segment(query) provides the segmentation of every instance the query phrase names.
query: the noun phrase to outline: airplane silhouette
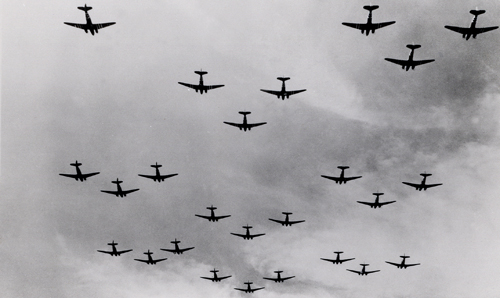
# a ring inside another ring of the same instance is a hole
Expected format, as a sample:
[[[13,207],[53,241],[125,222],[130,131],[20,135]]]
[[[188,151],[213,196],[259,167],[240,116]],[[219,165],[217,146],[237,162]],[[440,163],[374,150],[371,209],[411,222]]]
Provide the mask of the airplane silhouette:
[[[247,120],[246,115],[251,114],[251,112],[245,111],[240,111],[239,114],[241,114],[244,116],[243,121],[243,123],[239,123],[223,122],[224,123],[233,126],[237,127],[241,130],[247,131],[246,130],[248,129],[249,131],[254,127],[266,124],[268,122],[256,123],[248,123]]]
[[[89,30],[91,34],[94,35],[94,32],[98,34],[98,29],[104,28],[112,25],[116,24],[116,22],[112,22],[96,24],[93,24],[90,17],[88,13],[88,11],[92,9],[92,7],[88,7],[85,3],[85,7],[78,7],[78,9],[83,10],[85,13],[86,20],[86,24],[78,24],[74,23],[64,22],[64,24],[78,28],[83,29],[87,34]]]
[[[490,27],[477,28],[476,26],[478,15],[485,13],[485,10],[477,10],[477,7],[476,10],[470,10],[470,13],[474,15],[469,28],[451,26],[446,25],[445,28],[459,33],[463,35],[461,36],[467,40],[472,36],[475,39],[477,35],[483,33],[494,30],[498,28],[498,26]]]
[[[424,184],[426,183],[426,179],[427,177],[433,175],[431,174],[423,173],[419,174],[424,177],[421,183],[419,184],[406,182],[402,182],[402,183],[410,186],[415,188],[415,189],[419,191],[424,190],[424,191],[428,189],[427,188],[435,187],[441,185],[442,185],[442,183],[436,184]]]
[[[199,84],[198,85],[188,84],[189,83],[177,82],[182,85],[193,89],[197,92],[200,92],[200,94],[207,93],[207,91],[213,89],[222,87],[225,85],[204,85],[203,79],[203,75],[207,74],[209,72],[203,71],[193,71],[200,76]]]
[[[213,210],[218,209],[212,205],[211,207],[206,207],[211,211],[211,215],[209,216],[195,214],[195,216],[206,219],[209,221],[213,222],[217,222],[220,219],[226,218],[231,216],[232,215],[215,216],[214,212],[215,211]]]
[[[253,282],[245,282],[244,284],[248,285],[246,289],[236,288],[233,289],[237,290],[242,291],[246,293],[252,293],[258,290],[264,289],[266,287],[255,288],[251,288],[251,284],[253,284]]]
[[[159,168],[163,166],[162,165],[158,165],[156,161],[156,164],[150,166],[156,169],[156,173],[153,177],[153,175],[148,175],[138,174],[138,176],[144,177],[146,178],[153,179],[153,181],[156,181],[161,182],[168,178],[178,175],[177,173],[173,174],[164,175],[160,175]]]
[[[286,91],[285,85],[285,81],[289,80],[291,78],[287,77],[278,77],[277,79],[281,81],[282,81],[282,86],[280,91],[279,91],[260,89],[262,91],[270,94],[275,95],[278,97],[278,100],[281,96],[282,100],[283,100],[291,95],[299,93],[306,91],[306,89],[290,91]]]
[[[408,258],[411,256],[406,256],[404,255],[399,257],[403,258],[401,263],[395,263],[386,261],[386,263],[393,265],[400,269],[406,269],[408,267],[420,265],[420,263],[410,264],[406,264],[405,262],[406,258]]]
[[[385,60],[393,63],[401,65],[403,69],[407,71],[411,68],[413,70],[414,70],[416,66],[428,63],[435,61],[434,59],[424,60],[415,60],[413,59],[414,55],[414,50],[419,48],[422,46],[420,45],[408,44],[407,47],[411,49],[408,60],[402,60],[390,58],[385,58]]]
[[[121,186],[119,185],[124,181],[120,181],[117,177],[117,180],[111,182],[117,185],[117,191],[101,190],[101,192],[112,194],[116,196],[124,197],[128,194],[132,192],[138,191],[139,189],[126,190],[122,190]]]
[[[99,172],[90,173],[86,174],[82,174],[80,169],[79,168],[80,165],[83,165],[77,161],[74,162],[76,163],[71,163],[70,165],[75,167],[76,169],[76,174],[59,174],[59,175],[67,177],[73,178],[77,181],[79,180],[83,182],[84,181],[89,177],[99,174]]]
[[[369,265],[370,264],[360,264],[362,267],[361,271],[357,271],[348,269],[345,270],[350,271],[356,273],[359,275],[367,275],[373,273],[378,272],[381,270],[367,271],[366,271],[365,267]]]
[[[175,248],[173,249],[164,249],[160,248],[160,250],[161,250],[174,253],[175,254],[183,254],[183,252],[193,249],[195,248],[193,247],[192,247],[180,249],[178,245],[181,241],[178,241],[176,238],[175,241],[171,241],[175,246]]]
[[[282,212],[282,214],[286,215],[285,219],[284,221],[280,220],[272,219],[270,218],[268,219],[274,222],[282,224],[282,226],[291,226],[291,225],[303,222],[305,222],[305,220],[294,221],[290,221],[289,219],[289,215],[294,214],[290,212]]]
[[[113,239],[112,243],[109,243],[107,244],[112,246],[112,251],[108,251],[96,250],[99,252],[109,254],[112,256],[119,256],[123,253],[126,253],[132,251],[132,249],[120,251],[117,251],[116,246],[119,243],[115,243]]]
[[[280,274],[284,271],[274,271],[274,273],[277,273],[277,277],[275,278],[263,277],[263,279],[270,280],[271,280],[277,283],[281,282],[285,282],[284,281],[295,277],[296,276],[285,277],[281,277],[281,275]]]
[[[357,179],[363,177],[361,176],[349,177],[345,177],[344,174],[344,170],[350,168],[347,166],[338,166],[339,169],[341,169],[341,172],[339,177],[335,177],[322,175],[320,176],[327,179],[333,180],[338,184],[346,183],[347,182],[351,180]]]
[[[335,251],[337,252],[333,252],[336,254],[336,258],[334,259],[319,258],[322,260],[332,262],[334,264],[343,264],[341,263],[348,261],[356,259],[354,258],[344,259],[340,259],[340,254],[344,253],[340,251]]]
[[[393,21],[380,23],[372,23],[372,11],[379,8],[379,6],[377,5],[366,5],[362,7],[369,11],[368,20],[367,18],[367,23],[349,23],[343,22],[342,24],[346,26],[361,30],[362,35],[366,30],[366,36],[368,36],[370,32],[371,31],[374,35],[376,29],[382,28],[393,24],[397,22]]]
[[[230,234],[241,237],[246,240],[252,240],[253,238],[265,235],[264,233],[260,234],[250,234],[249,229],[253,228],[252,227],[247,225],[242,227],[246,229],[246,234],[244,234],[230,233]]]
[[[167,258],[159,259],[154,260],[151,256],[154,253],[149,251],[143,253],[149,256],[147,260],[139,259],[133,259],[137,261],[143,262],[150,265],[156,265],[157,262],[161,262],[162,261],[167,260]]]
[[[219,272],[219,270],[216,270],[214,267],[214,270],[209,271],[211,272],[215,275],[212,277],[200,277],[204,279],[211,280],[213,282],[219,282],[224,279],[231,277],[231,275],[227,276],[219,277],[217,276],[217,272]]]
[[[376,196],[375,202],[367,202],[357,201],[358,203],[367,205],[371,207],[372,208],[381,208],[382,206],[396,202],[397,201],[379,202],[379,196],[383,195],[385,193],[374,193],[372,194]]]

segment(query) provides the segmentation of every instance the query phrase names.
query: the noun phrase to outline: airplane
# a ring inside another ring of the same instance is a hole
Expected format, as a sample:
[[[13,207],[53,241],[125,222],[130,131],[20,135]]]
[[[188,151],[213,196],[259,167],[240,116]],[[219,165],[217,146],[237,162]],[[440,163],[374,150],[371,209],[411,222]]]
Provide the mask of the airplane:
[[[255,234],[251,235],[249,231],[252,227],[247,225],[242,227],[246,229],[246,234],[244,234],[230,233],[230,234],[241,237],[246,240],[251,240],[255,237],[257,237],[265,235],[264,233],[260,234]]]
[[[343,252],[337,251],[335,252],[333,252],[337,255],[335,259],[331,259],[319,258],[322,260],[332,262],[334,264],[343,264],[341,263],[348,261],[356,259],[354,258],[344,259],[340,259],[340,254],[344,253]]]
[[[397,22],[393,21],[380,23],[372,23],[372,11],[379,8],[379,6],[377,5],[366,5],[362,7],[369,11],[368,20],[367,18],[367,23],[349,23],[343,22],[342,24],[346,26],[361,30],[361,33],[364,34],[366,30],[366,36],[368,36],[370,32],[371,31],[374,35],[376,29],[382,28],[393,24]]]
[[[137,259],[133,259],[137,261],[143,262],[150,265],[156,265],[157,262],[161,262],[162,261],[167,260],[167,258],[159,259],[154,260],[150,255],[154,253],[149,251],[143,253],[149,256],[147,260]]]
[[[291,225],[303,222],[305,222],[305,220],[294,221],[290,221],[289,219],[289,215],[294,214],[290,212],[282,212],[282,214],[286,215],[285,219],[284,221],[280,220],[273,219],[269,218],[269,220],[282,224],[284,226],[291,226]]]
[[[385,194],[383,193],[374,193],[372,194],[376,196],[375,202],[367,202],[357,201],[358,203],[368,205],[372,208],[381,208],[382,206],[396,202],[397,201],[379,202],[379,196]]]
[[[246,115],[251,114],[251,112],[245,111],[240,111],[239,114],[241,114],[244,116],[243,121],[243,123],[239,123],[223,122],[224,123],[233,126],[237,127],[241,130],[243,129],[245,132],[248,128],[249,131],[254,127],[266,124],[268,122],[254,123],[248,123],[247,120]]]
[[[386,60],[393,63],[401,65],[403,69],[407,71],[411,68],[413,70],[414,70],[416,66],[428,63],[435,61],[434,59],[424,60],[413,60],[414,54],[414,50],[421,47],[421,45],[408,44],[407,47],[411,49],[408,60],[402,60],[390,58],[385,58],[385,61]]]
[[[474,16],[471,22],[470,27],[460,27],[450,26],[446,25],[445,28],[459,33],[463,35],[461,36],[467,40],[472,36],[474,39],[479,34],[494,30],[498,28],[498,26],[490,27],[477,28],[476,26],[478,15],[485,13],[485,10],[477,10],[477,7],[476,10],[470,10],[470,13],[474,15]]]
[[[74,23],[64,22],[64,24],[78,28],[83,29],[87,34],[89,30],[91,34],[94,35],[94,30],[96,34],[97,32],[98,34],[98,29],[104,28],[112,25],[116,24],[116,22],[112,22],[96,24],[93,24],[90,17],[88,13],[88,11],[92,9],[92,7],[88,7],[85,3],[85,7],[76,7],[79,9],[85,12],[86,22],[86,24],[78,24]]]
[[[285,277],[281,277],[281,275],[280,274],[284,271],[274,271],[274,273],[277,273],[277,277],[275,278],[262,277],[264,278],[262,279],[271,280],[277,283],[281,282],[285,282],[284,281],[295,277],[296,276]]]
[[[117,177],[117,180],[111,182],[117,185],[117,191],[115,191],[101,190],[101,192],[112,194],[116,196],[124,197],[128,194],[132,192],[138,191],[139,189],[126,190],[122,190],[121,186],[119,185],[124,181],[120,181]]]
[[[244,284],[248,285],[246,289],[236,288],[233,289],[237,290],[242,291],[246,293],[252,293],[258,290],[264,289],[266,287],[254,288],[252,290],[251,285],[252,284],[254,283],[252,282],[245,282]]]
[[[226,218],[231,216],[232,215],[215,216],[214,211],[214,210],[218,208],[212,206],[210,207],[206,207],[211,211],[211,215],[209,216],[195,214],[195,216],[206,219],[209,221],[213,222],[217,222],[220,219]]]
[[[420,263],[411,264],[407,264],[405,263],[405,259],[410,257],[411,256],[406,256],[404,255],[399,257],[403,258],[401,263],[395,263],[386,261],[386,263],[396,266],[397,268],[404,269],[402,268],[406,269],[408,267],[420,265]]]
[[[360,264],[362,267],[361,271],[357,271],[348,269],[345,270],[350,271],[356,273],[359,275],[367,275],[373,273],[378,272],[381,270],[368,271],[364,270],[366,269],[364,268],[370,264]]]
[[[231,277],[231,275],[227,276],[219,277],[217,276],[217,272],[219,272],[219,270],[216,270],[215,268],[209,272],[213,272],[214,276],[212,277],[200,277],[204,279],[211,280],[213,282],[219,282],[224,279]]]
[[[419,191],[424,190],[424,191],[428,189],[426,188],[429,188],[437,186],[442,185],[442,183],[436,184],[425,184],[426,180],[427,177],[433,175],[431,174],[423,173],[419,174],[424,177],[421,183],[419,184],[406,182],[402,182],[402,183],[410,186],[415,188],[415,189]]]
[[[204,85],[203,79],[203,75],[207,74],[208,72],[199,70],[201,71],[193,71],[197,74],[201,76],[200,77],[199,84],[197,85],[190,84],[181,82],[177,82],[182,85],[193,89],[197,92],[199,91],[202,95],[204,91],[206,93],[209,91],[208,90],[222,87],[225,85]]]
[[[286,91],[285,85],[285,81],[289,80],[291,78],[287,77],[278,77],[277,79],[281,81],[282,81],[282,86],[280,91],[269,90],[261,89],[259,90],[273,95],[275,95],[279,98],[278,99],[281,97],[283,101],[286,98],[284,97],[289,98],[289,96],[295,94],[300,93],[306,91],[306,89],[289,91]]]
[[[80,165],[83,165],[77,161],[74,162],[76,163],[71,163],[70,165],[75,167],[76,169],[76,174],[59,174],[59,175],[67,177],[73,178],[77,181],[79,180],[83,182],[84,181],[89,177],[99,174],[100,172],[89,173],[87,174],[82,174],[80,169],[79,168]]]
[[[195,248],[193,247],[192,247],[180,249],[178,245],[181,241],[178,241],[176,238],[175,241],[171,241],[175,246],[175,248],[173,249],[162,249],[161,247],[161,250],[174,253],[175,254],[183,254],[183,252],[193,249]]]
[[[107,251],[97,250],[98,252],[110,254],[112,256],[119,256],[123,253],[126,253],[132,251],[132,249],[120,251],[117,251],[116,246],[119,243],[115,243],[113,239],[112,243],[109,243],[107,244],[112,246],[112,251]]]
[[[351,180],[357,179],[363,177],[361,176],[349,177],[345,177],[344,174],[344,170],[350,168],[347,166],[338,166],[339,169],[341,169],[341,172],[339,177],[335,177],[322,175],[320,176],[327,179],[333,180],[338,184],[346,183],[347,182]]]
[[[153,177],[153,175],[148,175],[138,174],[138,176],[144,177],[146,178],[153,179],[153,181],[156,181],[161,182],[168,178],[178,175],[177,173],[175,174],[164,175],[160,175],[159,168],[163,166],[162,165],[158,165],[156,161],[156,164],[150,166],[156,169],[156,173]]]

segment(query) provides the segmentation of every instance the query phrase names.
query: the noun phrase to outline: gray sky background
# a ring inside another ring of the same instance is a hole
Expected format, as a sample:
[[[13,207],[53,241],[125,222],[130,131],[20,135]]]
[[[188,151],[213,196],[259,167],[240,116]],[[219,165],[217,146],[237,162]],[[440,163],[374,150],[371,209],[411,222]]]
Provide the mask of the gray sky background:
[[[0,288],[2,297],[234,297],[247,296],[232,289],[249,280],[267,288],[253,294],[257,297],[494,297],[498,295],[500,231],[499,198],[500,149],[498,123],[500,108],[498,45],[500,41],[499,29],[465,42],[459,34],[444,29],[444,25],[468,26],[472,17],[468,12],[477,6],[488,11],[479,17],[478,27],[499,25],[499,1],[380,1],[374,14],[374,22],[393,21],[397,23],[366,37],[340,22],[366,22],[364,1],[117,1],[87,2],[93,23],[118,22],[92,36],[62,22],[84,23],[79,1],[2,1],[2,110],[0,230]],[[413,42],[423,46],[415,52],[415,58],[437,60],[408,72],[382,58],[405,59],[410,51],[404,46]],[[227,85],[202,96],[176,82],[197,83],[199,68],[208,71],[204,83]],[[291,76],[286,88],[308,90],[283,101],[258,89],[280,89],[279,76]],[[241,122],[240,110],[252,111],[248,121],[269,123],[246,134],[221,122]],[[400,183],[404,181],[419,182],[424,171],[434,174],[427,181],[444,185],[421,193]],[[75,159],[82,163],[82,172],[102,172],[83,183],[62,177],[57,173],[72,173]],[[342,186],[319,175],[339,175],[338,165],[351,165],[346,174],[364,177]],[[180,173],[160,184],[136,176],[155,172],[149,165],[163,163],[162,173]],[[248,223],[267,235],[248,242],[230,235]],[[123,189],[141,188],[123,199],[99,192],[114,187],[110,180],[123,179]],[[232,214],[231,218],[210,224],[193,214],[208,214],[206,206],[217,205],[219,214]],[[160,251],[175,238],[196,249],[179,256]],[[384,192],[383,200],[398,200],[395,204],[374,210],[355,202],[373,200],[376,191]],[[152,267],[132,260],[149,249],[167,260]],[[267,220],[282,217],[281,211],[293,212],[291,219],[305,219],[306,223],[286,228]],[[118,248],[135,250],[118,258],[98,253],[112,240],[119,242]],[[423,265],[402,271],[383,261],[399,261],[402,254]],[[216,267],[233,278],[214,284],[200,278]],[[357,259],[337,266],[319,259],[332,257],[337,249]],[[281,285],[262,280],[277,270],[297,277]],[[344,269],[358,270],[363,261],[382,271],[363,278]]]

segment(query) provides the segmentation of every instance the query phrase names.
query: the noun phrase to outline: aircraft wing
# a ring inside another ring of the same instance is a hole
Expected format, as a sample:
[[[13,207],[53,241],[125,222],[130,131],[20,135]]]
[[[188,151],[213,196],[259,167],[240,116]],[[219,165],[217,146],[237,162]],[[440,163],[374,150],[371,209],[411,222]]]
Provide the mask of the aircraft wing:
[[[169,252],[173,253],[177,253],[177,250],[173,249],[166,249],[160,248],[160,250]]]
[[[344,177],[344,181],[349,181],[363,177],[361,176],[355,176],[353,177]]]
[[[348,269],[345,270],[359,274],[361,274],[361,272],[359,271]]]
[[[401,182],[404,184],[408,185],[417,189],[421,187],[421,184],[412,183],[406,182]]]
[[[250,123],[252,124],[248,123],[247,126],[247,127],[251,128],[263,125],[267,123],[268,122],[264,122],[260,123]]]
[[[161,175],[159,176],[151,175],[147,175],[139,174],[137,175],[145,178],[154,179],[165,179],[178,175],[178,174]]]
[[[108,193],[109,194],[118,195],[119,194],[118,191],[111,191],[105,190],[101,190],[101,192]]]
[[[230,233],[230,234],[244,238],[245,236],[246,238],[246,235],[234,233]]]
[[[74,23],[64,22],[64,24],[78,28],[83,29],[87,28],[86,27],[86,24],[78,24]]]
[[[280,280],[278,279],[277,278],[273,278],[263,277],[263,279],[274,281],[276,282],[276,281]],[[281,280],[285,280],[284,279],[280,279]]]
[[[375,205],[375,203],[369,202],[357,201],[358,203],[366,205],[371,206],[371,207]]]
[[[211,277],[199,277],[201,278],[213,281],[215,281],[215,278]]]
[[[281,224],[285,224],[286,222],[285,221],[273,219],[269,218],[269,220],[270,220],[277,223]]]
[[[78,178],[79,176],[75,174],[59,174],[59,175],[72,178]]]
[[[393,24],[397,22],[393,21],[389,21],[391,22],[385,22],[372,24],[372,29],[377,29],[385,27]]]
[[[350,23],[344,22],[341,24],[343,25],[357,29],[362,30],[366,30],[368,29],[367,24],[354,23]]]
[[[162,261],[167,260],[167,258],[162,258],[164,259],[159,259],[153,260],[153,263],[161,262]]]
[[[243,124],[235,123],[227,122],[223,122],[223,123],[233,126],[240,128],[243,127]]]
[[[82,174],[81,177],[85,178],[84,179],[98,174],[101,172],[95,172],[93,173]]]
[[[287,96],[287,97],[294,94],[300,93],[306,91],[306,89],[301,89],[303,90],[299,90],[287,91],[285,92],[285,96]]]
[[[417,266],[415,265],[420,265],[420,263],[416,263],[414,264],[405,264],[406,267]]]
[[[205,87],[207,90],[219,88],[225,86],[223,85],[207,85],[209,86],[205,86]]]
[[[150,262],[149,261],[149,260],[135,259],[134,260],[146,263]]]
[[[187,84],[188,83],[178,82],[180,84],[187,87],[197,90],[199,90],[199,85]]]
[[[123,253],[126,253],[134,250],[132,249],[129,250],[117,251],[118,256],[119,255]]]
[[[435,61],[434,59],[430,59],[428,60],[416,60],[412,61],[412,65],[415,65],[416,66],[428,63]]]
[[[396,202],[397,201],[390,201],[386,202],[382,202],[378,204],[381,206],[389,204]]]
[[[116,22],[109,22],[107,23],[93,24],[94,26],[94,28],[99,29],[103,28],[116,24]]]
[[[428,188],[435,187],[443,184],[441,183],[439,184],[431,184],[425,185],[425,188]]]
[[[301,220],[297,221],[290,221],[287,223],[291,225],[303,222],[305,222],[305,220]]]
[[[161,179],[165,179],[176,176],[179,174],[177,173],[174,174],[162,175],[161,174],[159,178]]]
[[[145,177],[143,178],[156,179],[157,177],[158,176],[148,175],[138,174],[138,176]]]
[[[352,260],[356,259],[354,258],[350,258],[348,259],[343,259],[339,260],[340,263]]]
[[[131,189],[133,190],[127,190],[121,192],[125,195],[139,190],[140,189]]]
[[[321,177],[328,179],[333,180],[337,182],[343,180],[339,178],[341,177],[337,177],[329,176],[321,175]]]
[[[445,28],[459,33],[462,34],[472,33],[470,31],[470,28],[466,28],[453,26],[447,26],[449,25],[445,26]]]
[[[250,290],[253,292],[266,288],[264,287],[262,287],[260,288],[254,288]]]
[[[225,215],[221,216],[214,216],[214,219],[218,220],[221,219],[226,218],[232,216],[230,215]],[[206,217],[207,219],[211,217]]]
[[[493,26],[495,27],[490,27],[476,28],[475,30],[477,34],[483,33],[494,30],[500,27],[496,26]]]
[[[195,248],[196,247],[192,247],[188,248],[180,249],[179,250],[181,253]]]
[[[114,253],[112,251],[108,251],[96,250],[99,252],[103,253],[110,254],[110,255]]]
[[[291,276],[289,277],[281,278],[282,281],[290,279],[295,277],[296,276]]]
[[[233,288],[236,290],[243,291],[247,291],[247,289]]]
[[[261,91],[274,95],[279,96],[277,95],[281,95],[281,91],[277,91],[271,90],[260,89],[260,91]]]
[[[336,260],[323,258],[319,258],[322,260],[326,261],[333,262],[333,263],[337,261]]]
[[[213,218],[209,216],[195,214],[195,216],[202,218],[207,219],[207,220]]]
[[[390,62],[404,66],[408,65],[408,60],[402,60],[390,58],[385,58],[385,60]]]
[[[374,270],[372,271],[365,271],[365,274],[369,274],[381,271],[379,270]]]
[[[386,261],[386,263],[399,267],[398,266],[402,265],[400,264]]]
[[[250,239],[251,237],[253,240],[253,238],[265,235],[265,233],[261,233],[263,234],[258,234],[250,235]]]

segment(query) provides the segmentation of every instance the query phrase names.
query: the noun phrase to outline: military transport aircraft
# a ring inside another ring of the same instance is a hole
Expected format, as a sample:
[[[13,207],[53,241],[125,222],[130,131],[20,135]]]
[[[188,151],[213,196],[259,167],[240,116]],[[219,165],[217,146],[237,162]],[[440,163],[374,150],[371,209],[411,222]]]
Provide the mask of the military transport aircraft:
[[[306,89],[289,91],[286,91],[285,85],[285,81],[289,80],[291,78],[287,77],[278,77],[277,79],[281,81],[282,81],[282,86],[280,91],[279,91],[260,89],[262,91],[270,94],[275,95],[278,97],[278,100],[281,96],[282,100],[283,100],[291,95],[299,93],[306,91]]]
[[[116,246],[119,243],[115,243],[113,239],[112,243],[109,243],[107,244],[112,246],[112,251],[108,251],[96,250],[99,252],[109,254],[112,256],[119,256],[123,253],[126,253],[132,251],[132,249],[120,251],[117,251]]]
[[[498,26],[489,27],[477,28],[476,26],[478,15],[485,13],[485,10],[479,10],[475,9],[477,10],[470,10],[470,13],[474,15],[469,28],[465,27],[446,26],[444,27],[448,29],[459,33],[463,35],[461,36],[467,40],[472,36],[474,39],[479,34],[494,30],[498,28]]]
[[[218,209],[212,205],[211,207],[207,207],[211,212],[210,216],[201,215],[195,214],[195,216],[206,219],[209,221],[214,222],[216,222],[221,219],[226,218],[231,216],[232,215],[215,216],[214,212],[215,211],[213,210]]]
[[[247,225],[242,227],[246,229],[246,233],[244,234],[230,233],[230,234],[241,237],[246,240],[251,240],[255,237],[257,237],[265,235],[264,233],[260,234],[250,234],[249,229],[253,228],[252,227]]]
[[[366,30],[366,36],[368,36],[370,32],[370,31],[374,34],[375,34],[375,30],[381,28],[391,25],[395,23],[395,21],[386,22],[380,23],[372,23],[372,11],[379,8],[379,6],[377,5],[366,5],[362,7],[370,12],[369,13],[367,23],[349,23],[343,22],[342,24],[346,26],[361,30],[362,35]]]
[[[372,208],[381,208],[381,206],[382,206],[396,202],[397,201],[379,202],[379,196],[383,195],[385,193],[374,193],[372,194],[376,196],[375,202],[369,202],[357,201],[358,203],[368,205]]]
[[[168,178],[178,175],[177,173],[173,174],[164,175],[160,175],[159,168],[163,166],[162,165],[158,165],[156,161],[156,164],[150,166],[156,169],[156,174],[154,175],[148,175],[138,174],[138,176],[144,177],[146,178],[153,179],[153,181],[156,181],[161,182]]]
[[[256,123],[248,123],[247,120],[246,115],[251,114],[251,112],[245,111],[240,111],[239,114],[241,114],[244,116],[243,121],[243,123],[239,123],[223,122],[224,123],[233,126],[237,127],[241,130],[243,129],[245,132],[248,128],[249,131],[254,127],[266,124],[268,122]]]
[[[242,291],[246,293],[252,293],[258,290],[264,289],[266,287],[255,288],[251,288],[251,284],[253,284],[253,282],[245,282],[244,284],[248,285],[246,289],[236,288],[233,289],[237,290]]]
[[[154,253],[149,251],[143,253],[149,256],[147,260],[139,259],[133,259],[137,261],[143,262],[150,265],[156,265],[157,262],[161,262],[162,261],[167,260],[167,258],[159,259],[154,260],[151,256]]]
[[[231,275],[227,276],[219,277],[217,276],[217,272],[219,272],[219,270],[216,270],[214,267],[214,270],[209,271],[211,272],[215,275],[212,277],[200,277],[204,279],[211,280],[213,282],[219,282],[224,279],[231,277]]]
[[[414,50],[419,48],[422,46],[420,45],[408,44],[407,47],[411,49],[408,60],[402,60],[390,58],[385,58],[385,61],[386,60],[393,63],[401,65],[403,69],[407,71],[411,68],[413,70],[414,70],[416,66],[428,63],[435,61],[434,59],[424,60],[415,60],[413,59],[414,55]]]
[[[359,275],[367,275],[373,273],[378,272],[381,270],[368,271],[364,270],[366,269],[364,268],[370,264],[360,264],[362,267],[361,271],[357,271],[348,269],[345,270],[350,271],[356,273]]]
[[[295,277],[296,276],[285,277],[281,277],[281,273],[284,271],[274,271],[274,273],[277,273],[277,277],[275,278],[263,277],[263,279],[270,280],[271,280],[277,283],[281,282],[285,282],[284,281]]]
[[[322,260],[332,262],[334,264],[343,264],[341,263],[348,261],[356,259],[354,258],[344,259],[340,259],[340,254],[344,253],[343,252],[338,251],[334,252],[337,255],[336,258],[337,259],[333,259],[319,258]]]
[[[207,91],[213,89],[222,87],[225,85],[204,85],[203,79],[203,75],[207,74],[208,72],[199,70],[201,71],[195,71],[196,74],[200,75],[200,77],[199,84],[197,85],[190,84],[181,82],[177,82],[182,85],[193,89],[197,92],[198,92],[199,90],[200,94],[207,93]]]
[[[90,173],[86,174],[82,174],[80,169],[79,168],[80,165],[83,165],[77,161],[74,162],[76,163],[71,163],[70,165],[75,167],[76,169],[76,174],[59,174],[59,175],[67,177],[73,178],[77,181],[79,180],[83,182],[84,181],[89,177],[99,174],[99,172]]]
[[[94,32],[98,34],[98,29],[104,28],[115,24],[115,22],[102,23],[98,24],[93,24],[90,17],[88,13],[88,11],[92,9],[92,7],[88,7],[85,3],[85,7],[79,7],[77,8],[85,12],[86,22],[86,24],[78,24],[74,23],[64,22],[64,24],[78,28],[83,29],[87,34],[89,30],[91,34],[94,35]]]
[[[269,220],[273,221],[274,222],[279,223],[283,226],[291,226],[291,225],[303,222],[305,222],[305,220],[294,221],[290,221],[289,219],[289,215],[294,214],[290,212],[282,212],[282,214],[284,214],[286,216],[284,221],[282,220],[278,220],[269,218]]]
[[[344,170],[350,168],[347,166],[338,166],[339,169],[341,169],[341,172],[339,177],[335,177],[322,175],[320,176],[327,179],[333,180],[338,184],[346,183],[348,181],[360,178],[363,176],[345,177],[344,174]]]
[[[398,268],[402,269],[406,269],[408,267],[420,265],[420,263],[411,264],[407,264],[405,263],[405,259],[410,257],[411,256],[406,256],[404,255],[399,257],[403,258],[401,263],[395,263],[386,261],[386,263],[396,266]]]
[[[402,182],[402,183],[410,186],[415,188],[415,189],[419,191],[424,190],[424,191],[428,189],[427,188],[435,187],[441,185],[442,185],[442,183],[436,184],[424,184],[426,183],[426,179],[427,177],[433,175],[431,174],[423,173],[419,174],[424,177],[421,183],[419,184],[406,182]]]
[[[117,185],[117,191],[101,190],[101,192],[112,194],[116,196],[124,197],[128,194],[132,192],[138,191],[140,189],[122,190],[122,189],[120,185],[123,181],[120,181],[117,177],[117,180],[111,182]]]
[[[175,245],[175,248],[173,249],[163,249],[161,248],[159,249],[165,251],[170,252],[176,254],[183,254],[183,252],[190,250],[195,248],[196,247],[192,247],[180,249],[178,245],[181,241],[178,241],[176,238],[175,240],[170,242]]]

